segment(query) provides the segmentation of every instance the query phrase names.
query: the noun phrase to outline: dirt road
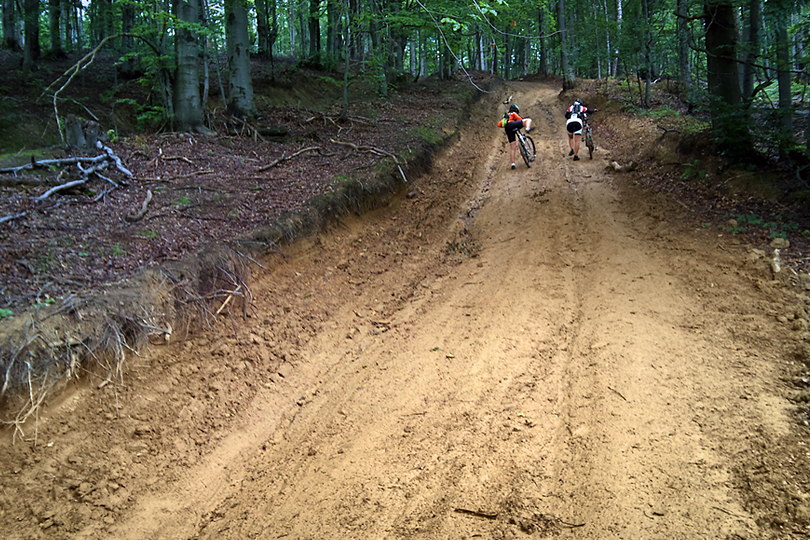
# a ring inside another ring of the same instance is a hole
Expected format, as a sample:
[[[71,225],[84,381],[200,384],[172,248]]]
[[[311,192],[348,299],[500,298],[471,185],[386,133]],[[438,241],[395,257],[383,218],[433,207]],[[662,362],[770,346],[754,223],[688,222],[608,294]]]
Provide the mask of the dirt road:
[[[361,220],[351,220],[275,259],[253,288],[257,308],[248,320],[235,312],[209,336],[171,345],[140,364],[151,368],[126,388],[78,391],[42,418],[37,447],[6,444],[2,524],[18,538],[455,538],[572,537],[588,539],[693,538],[791,538],[808,536],[807,451],[787,397],[795,349],[794,297],[767,274],[767,263],[750,255],[749,248],[682,220],[672,208],[617,185],[605,168],[609,148],[576,163],[567,157],[557,89],[547,84],[515,84],[515,100],[533,116],[539,157],[533,167],[510,171],[492,100],[484,100],[471,114],[479,118],[439,160],[432,174],[415,182],[408,196]]]

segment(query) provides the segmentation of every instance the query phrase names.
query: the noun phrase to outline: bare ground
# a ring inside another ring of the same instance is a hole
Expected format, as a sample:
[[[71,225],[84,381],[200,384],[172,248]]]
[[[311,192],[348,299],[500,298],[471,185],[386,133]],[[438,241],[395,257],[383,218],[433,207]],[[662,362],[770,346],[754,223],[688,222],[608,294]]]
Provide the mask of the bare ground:
[[[0,524],[8,538],[516,538],[520,537],[635,538],[801,538],[810,535],[806,430],[797,421],[794,379],[802,368],[805,298],[771,275],[768,263],[740,241],[692,222],[683,207],[652,196],[606,171],[612,148],[601,148],[593,161],[567,159],[557,89],[542,83],[515,83],[510,90],[534,119],[539,158],[531,169],[508,170],[502,132],[492,129],[492,99],[475,106],[462,136],[405,195],[362,219],[348,218],[331,230],[262,261],[268,269],[253,284],[255,307],[247,319],[237,309],[221,318],[212,332],[132,358],[125,384],[78,388],[41,414],[35,439],[12,444],[10,433],[0,448]]]

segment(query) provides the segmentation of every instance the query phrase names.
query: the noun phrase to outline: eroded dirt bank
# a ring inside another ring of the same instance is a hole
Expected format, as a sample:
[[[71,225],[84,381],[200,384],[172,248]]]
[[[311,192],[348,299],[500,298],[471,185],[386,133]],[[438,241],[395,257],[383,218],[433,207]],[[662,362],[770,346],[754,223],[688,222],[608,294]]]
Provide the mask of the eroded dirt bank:
[[[235,309],[210,335],[160,349],[150,358],[134,359],[141,367],[125,387],[81,390],[51,409],[41,421],[36,444],[4,442],[0,519],[5,535],[16,538],[493,538],[569,536],[579,538],[794,538],[808,535],[807,452],[787,398],[796,345],[794,332],[776,317],[796,310],[790,292],[771,281],[763,262],[749,259],[749,249],[690,225],[641,194],[620,188],[605,170],[608,148],[578,163],[567,159],[556,87],[526,83],[513,85],[515,100],[534,117],[539,159],[531,169],[508,170],[502,133],[492,127],[498,106],[487,100],[470,113],[479,118],[407,197],[360,221],[351,220],[273,260],[254,287],[255,309],[247,320]]]

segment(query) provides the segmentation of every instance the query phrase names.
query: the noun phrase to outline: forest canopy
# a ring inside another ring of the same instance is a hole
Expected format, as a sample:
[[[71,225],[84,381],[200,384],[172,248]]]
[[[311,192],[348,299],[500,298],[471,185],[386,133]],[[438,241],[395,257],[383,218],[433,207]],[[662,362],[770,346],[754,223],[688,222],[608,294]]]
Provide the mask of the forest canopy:
[[[763,154],[806,155],[808,138],[807,73],[810,9],[804,0],[606,0],[586,3],[579,0],[513,0],[166,0],[3,0],[2,46],[21,53],[21,69],[32,71],[49,58],[88,53],[87,64],[100,52],[117,55],[117,81],[136,81],[149,92],[145,101],[129,99],[143,129],[207,130],[205,110],[214,98],[235,115],[246,118],[256,113],[251,76],[252,55],[274,62],[281,60],[333,71],[344,84],[344,108],[356,77],[367,79],[382,97],[404,79],[432,76],[446,78],[477,69],[509,80],[535,74],[562,77],[564,89],[574,88],[578,78],[617,78],[640,88],[638,106],[650,107],[650,86],[667,82],[698,112],[708,114],[718,148],[731,157],[747,157],[756,149]],[[54,100],[69,81],[68,76],[46,89]]]

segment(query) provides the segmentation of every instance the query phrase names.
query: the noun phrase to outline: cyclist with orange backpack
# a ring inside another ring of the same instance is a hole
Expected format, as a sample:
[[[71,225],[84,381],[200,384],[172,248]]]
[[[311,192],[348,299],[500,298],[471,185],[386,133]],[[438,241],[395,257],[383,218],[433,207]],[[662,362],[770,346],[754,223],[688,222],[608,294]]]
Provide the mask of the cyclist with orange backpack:
[[[516,169],[516,132],[525,126],[526,132],[531,131],[532,120],[529,118],[522,118],[519,114],[520,111],[518,105],[511,104],[507,113],[506,112],[497,126],[504,128],[510,147],[510,153],[511,169]]]

